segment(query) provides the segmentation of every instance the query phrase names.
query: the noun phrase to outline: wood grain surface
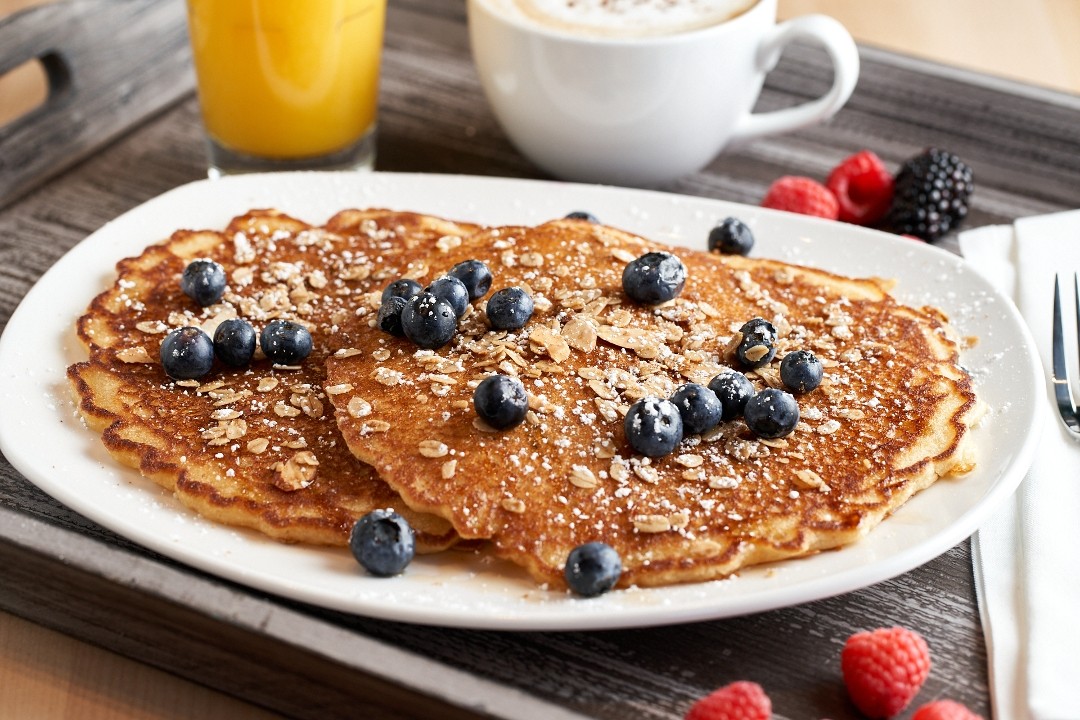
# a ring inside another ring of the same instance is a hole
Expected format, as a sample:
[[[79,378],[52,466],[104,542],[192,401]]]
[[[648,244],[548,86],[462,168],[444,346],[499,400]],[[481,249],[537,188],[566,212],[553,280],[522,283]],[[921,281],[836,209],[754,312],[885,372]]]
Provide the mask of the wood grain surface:
[[[0,718],[49,717],[386,717],[515,716],[514,708],[552,707],[569,714],[601,718],[679,718],[694,699],[734,679],[754,679],[768,687],[778,718],[855,718],[836,671],[839,646],[853,630],[901,623],[927,635],[937,663],[919,701],[951,696],[989,718],[985,650],[974,602],[970,560],[966,542],[908,574],[841,597],[742,618],[666,628],[595,633],[502,633],[436,629],[365,620],[282,601],[204,575],[153,555],[77,515],[31,486],[0,457],[0,608],[136,659],[136,663],[6,615],[0,615]],[[756,204],[774,177],[791,172],[821,177],[838,159],[869,146],[893,164],[930,143],[952,148],[975,166],[978,189],[969,223],[976,225],[1077,206],[1080,194],[1080,99],[941,71],[866,49],[862,79],[849,105],[829,124],[725,153],[705,170],[668,187],[674,191]],[[543,177],[509,145],[483,100],[468,52],[461,1],[392,0],[381,99],[378,169]],[[0,213],[0,330],[32,283],[70,247],[113,217],[168,189],[203,176],[205,170],[197,105],[190,96]],[[767,110],[814,95],[828,84],[830,72],[819,51],[798,46],[769,78],[759,106]],[[478,680],[478,705],[453,711],[435,686],[462,673]],[[390,658],[410,658],[431,672],[423,677],[380,678],[375,671]],[[811,3],[789,1],[783,10],[805,12]],[[816,3],[834,15],[841,1]],[[325,672],[289,672],[309,664]],[[852,1],[851,12],[870,5]]]

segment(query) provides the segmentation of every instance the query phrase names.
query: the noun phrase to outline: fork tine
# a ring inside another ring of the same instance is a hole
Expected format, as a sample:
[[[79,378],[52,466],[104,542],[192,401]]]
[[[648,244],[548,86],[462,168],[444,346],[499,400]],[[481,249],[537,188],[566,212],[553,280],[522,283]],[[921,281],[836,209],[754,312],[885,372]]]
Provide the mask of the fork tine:
[[[1074,271],[1074,301],[1075,305],[1076,327],[1078,328],[1077,341],[1078,352],[1080,352],[1080,275]]]
[[[1074,431],[1080,429],[1080,423],[1077,419],[1076,409],[1072,396],[1066,362],[1063,333],[1059,278],[1055,274],[1052,340],[1052,352],[1053,382],[1055,397],[1059,413],[1065,425]],[[1080,297],[1077,301],[1078,322],[1080,322]],[[1074,274],[1074,285],[1080,286]]]

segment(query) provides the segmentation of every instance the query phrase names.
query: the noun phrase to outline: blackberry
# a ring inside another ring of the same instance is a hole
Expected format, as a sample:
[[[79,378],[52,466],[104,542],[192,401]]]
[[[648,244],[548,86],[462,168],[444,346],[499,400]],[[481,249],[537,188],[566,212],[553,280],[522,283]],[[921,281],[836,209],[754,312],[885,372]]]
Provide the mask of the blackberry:
[[[959,226],[968,211],[968,199],[974,189],[972,169],[957,156],[946,151],[932,148],[904,162],[896,176],[892,204],[884,220],[884,228],[896,234],[909,234],[931,242]]]

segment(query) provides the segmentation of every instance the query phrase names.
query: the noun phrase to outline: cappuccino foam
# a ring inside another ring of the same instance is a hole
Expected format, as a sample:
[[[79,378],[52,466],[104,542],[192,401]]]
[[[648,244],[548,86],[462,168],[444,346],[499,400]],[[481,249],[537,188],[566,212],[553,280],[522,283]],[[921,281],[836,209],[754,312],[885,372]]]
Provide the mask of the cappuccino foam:
[[[668,35],[701,28],[720,23],[742,14],[759,0],[482,0],[493,10],[514,19],[554,30],[597,37],[638,37]]]

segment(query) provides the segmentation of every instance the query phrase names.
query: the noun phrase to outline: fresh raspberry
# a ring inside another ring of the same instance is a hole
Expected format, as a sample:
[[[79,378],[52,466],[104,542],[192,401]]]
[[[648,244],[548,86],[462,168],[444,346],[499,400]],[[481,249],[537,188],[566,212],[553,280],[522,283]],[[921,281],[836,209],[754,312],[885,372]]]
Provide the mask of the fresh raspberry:
[[[696,702],[688,711],[684,720],[769,720],[772,713],[771,701],[759,684],[746,681],[738,681],[723,687]]]
[[[841,655],[842,674],[850,697],[860,712],[871,718],[889,718],[901,712],[917,694],[929,674],[931,664],[928,646],[923,638],[916,632],[898,627],[855,633],[847,640]]]
[[[841,221],[867,226],[875,224],[885,216],[892,202],[894,182],[893,178],[880,159],[872,151],[864,150],[847,158],[832,170],[826,181],[826,185],[836,197],[839,204],[839,217]]]
[[[910,720],[984,720],[981,716],[974,713],[962,704],[951,700],[937,700],[924,705],[918,708]]]
[[[830,190],[811,178],[798,176],[783,176],[775,181],[770,187],[761,203],[762,207],[770,208],[831,219],[837,219],[839,215],[839,206],[836,198]]]

